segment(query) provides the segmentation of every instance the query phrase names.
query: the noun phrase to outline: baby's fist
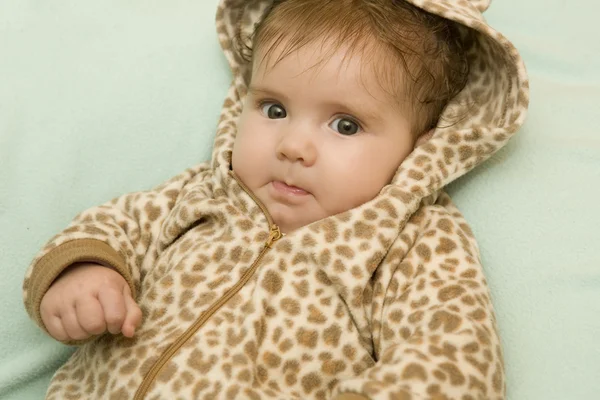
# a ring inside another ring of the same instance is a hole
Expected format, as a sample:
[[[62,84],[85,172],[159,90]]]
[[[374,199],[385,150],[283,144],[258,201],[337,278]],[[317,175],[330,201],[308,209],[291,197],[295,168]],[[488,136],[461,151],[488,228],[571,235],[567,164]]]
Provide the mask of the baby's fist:
[[[132,297],[129,287],[125,279],[117,272],[112,269],[98,264],[88,263],[78,263],[68,268],[51,286],[42,299],[40,310],[42,320],[50,335],[59,341],[82,340],[108,332],[115,334],[122,332],[126,337],[133,337],[136,328],[141,323],[142,315],[141,310]]]

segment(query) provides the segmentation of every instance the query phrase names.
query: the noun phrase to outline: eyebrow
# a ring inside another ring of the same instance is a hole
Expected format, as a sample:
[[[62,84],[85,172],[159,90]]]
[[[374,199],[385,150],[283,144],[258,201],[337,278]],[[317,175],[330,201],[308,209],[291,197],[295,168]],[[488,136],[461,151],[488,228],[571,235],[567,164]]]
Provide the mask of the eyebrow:
[[[281,93],[265,88],[251,85],[248,89],[248,93],[255,94],[259,94],[280,99],[286,102],[289,100],[288,97]]]
[[[331,102],[326,104],[332,108],[339,109],[343,113],[354,117],[359,119],[362,123],[368,126],[375,122],[377,122],[381,119],[381,115],[377,113],[359,106],[358,104],[347,103],[339,102]]]

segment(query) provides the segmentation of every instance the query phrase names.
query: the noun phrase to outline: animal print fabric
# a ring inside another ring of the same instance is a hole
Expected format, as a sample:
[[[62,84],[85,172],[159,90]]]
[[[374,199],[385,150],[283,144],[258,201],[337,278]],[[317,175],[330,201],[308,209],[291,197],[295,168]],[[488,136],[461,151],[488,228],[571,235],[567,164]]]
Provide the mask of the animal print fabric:
[[[71,358],[54,375],[46,397],[52,399],[501,399],[506,396],[502,353],[492,304],[481,264],[478,248],[470,228],[442,188],[492,155],[508,141],[524,120],[528,103],[528,83],[524,65],[511,42],[488,26],[481,15],[489,2],[460,0],[409,0],[423,9],[461,23],[470,48],[471,74],[467,87],[446,110],[444,115],[469,114],[457,124],[438,129],[431,140],[417,148],[403,163],[392,181],[375,199],[352,210],[315,222],[283,237],[272,224],[268,214],[230,170],[231,153],[237,119],[246,90],[249,66],[238,57],[230,44],[238,23],[249,30],[261,17],[269,1],[222,0],[217,12],[217,30],[235,78],[226,97],[217,131],[212,161],[187,170],[153,190],[128,194],[83,212],[40,251],[27,271],[22,292],[27,311],[43,330],[38,306],[47,289],[64,268],[77,261],[93,261],[112,266],[126,278],[143,313],[143,323],[133,339],[106,334],[81,343]]]

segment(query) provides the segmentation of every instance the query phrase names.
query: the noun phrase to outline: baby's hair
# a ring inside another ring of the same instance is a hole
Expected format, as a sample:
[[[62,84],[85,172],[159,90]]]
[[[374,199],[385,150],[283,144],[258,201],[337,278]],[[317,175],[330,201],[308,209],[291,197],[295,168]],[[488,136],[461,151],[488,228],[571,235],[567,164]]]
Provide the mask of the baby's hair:
[[[263,19],[248,38],[242,37],[242,32],[239,28],[236,46],[243,59],[252,63],[254,52],[259,48],[264,62],[270,59],[275,48],[283,47],[274,65],[293,52],[311,43],[320,42],[330,56],[342,47],[349,49],[346,57],[359,52],[365,60],[373,60],[372,65],[381,86],[401,106],[407,104],[411,111],[413,133],[417,136],[436,127],[443,109],[466,85],[469,72],[469,65],[459,29],[456,23],[425,11],[403,0],[274,0],[272,5],[266,11]],[[399,65],[403,73],[398,72]]]

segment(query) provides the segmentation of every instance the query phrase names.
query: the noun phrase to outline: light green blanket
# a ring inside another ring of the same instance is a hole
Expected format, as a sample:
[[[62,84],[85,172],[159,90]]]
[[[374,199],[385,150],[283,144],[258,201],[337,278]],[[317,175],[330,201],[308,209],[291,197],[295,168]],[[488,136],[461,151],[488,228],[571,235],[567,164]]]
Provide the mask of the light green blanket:
[[[110,0],[102,2],[0,2],[0,293],[0,399],[40,399],[53,372],[71,351],[45,337],[26,317],[21,301],[21,282],[27,265],[39,247],[81,210],[123,193],[148,188],[209,157],[213,134],[231,74],[218,46],[213,24],[217,0],[128,1]],[[454,184],[449,190],[476,233],[497,312],[505,352],[509,399],[598,399],[600,394],[600,208],[597,204],[600,193],[600,66],[599,25],[600,3],[590,0],[577,1],[577,7],[563,0],[496,0],[486,15],[490,24],[508,36],[520,49],[531,76],[531,105],[529,119],[519,135],[502,151],[482,167]]]

